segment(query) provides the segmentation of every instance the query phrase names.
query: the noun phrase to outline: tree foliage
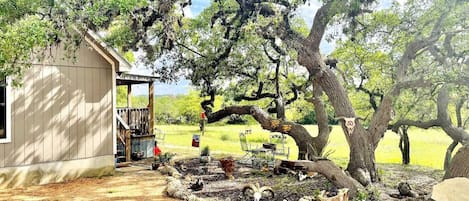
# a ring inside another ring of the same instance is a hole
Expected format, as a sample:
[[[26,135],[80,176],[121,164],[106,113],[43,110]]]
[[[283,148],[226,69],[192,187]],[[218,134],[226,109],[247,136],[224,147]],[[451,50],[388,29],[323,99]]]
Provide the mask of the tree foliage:
[[[0,4],[0,77],[10,76],[14,82],[18,83],[25,70],[33,64],[39,62],[46,57],[52,56],[46,51],[54,45],[61,43],[64,48],[69,52],[69,56],[72,57],[75,50],[81,42],[83,37],[87,30],[95,30],[108,27],[113,20],[127,18],[141,12],[140,9],[148,6],[149,2],[142,0],[68,0],[60,1],[50,0],[46,1],[38,0],[2,0]],[[167,12],[159,13],[164,16]]]

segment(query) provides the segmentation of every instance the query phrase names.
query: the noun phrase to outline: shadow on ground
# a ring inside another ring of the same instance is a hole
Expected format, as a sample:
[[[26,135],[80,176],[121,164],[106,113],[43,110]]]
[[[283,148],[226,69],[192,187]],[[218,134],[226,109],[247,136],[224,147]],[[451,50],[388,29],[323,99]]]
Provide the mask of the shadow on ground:
[[[157,200],[166,200],[170,201],[175,199],[167,197],[164,192],[166,185],[166,177],[161,175],[159,172],[150,170],[150,166],[143,164],[134,164],[129,167],[118,168],[115,175],[101,178],[83,178],[63,183],[7,189],[0,189],[0,200]]]

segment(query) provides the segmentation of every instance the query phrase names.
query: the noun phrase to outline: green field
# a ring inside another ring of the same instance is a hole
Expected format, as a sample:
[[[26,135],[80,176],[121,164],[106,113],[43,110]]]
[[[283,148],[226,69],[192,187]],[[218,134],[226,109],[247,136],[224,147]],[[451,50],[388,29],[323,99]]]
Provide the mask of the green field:
[[[201,147],[208,145],[212,154],[221,155],[243,155],[240,145],[238,133],[248,128],[252,129],[252,134],[247,136],[249,143],[255,145],[260,145],[264,142],[268,141],[269,132],[264,130],[258,125],[253,125],[249,126],[243,125],[227,125],[223,126],[207,125],[205,135],[201,137]],[[416,129],[409,129],[409,135],[411,146],[411,164],[429,167],[437,169],[443,169],[443,161],[447,146],[453,141],[439,129],[430,129],[426,130]],[[198,155],[199,149],[191,147],[192,134],[200,134],[198,126],[180,125],[158,125],[156,127],[166,132],[166,137],[165,141],[161,146],[163,150],[188,155]],[[390,163],[401,164],[401,155],[398,146],[399,136],[392,132],[387,132],[384,138],[380,143],[376,152],[376,163]],[[348,160],[349,149],[345,137],[340,127],[335,126],[331,134],[329,144],[326,149],[334,152],[328,157],[341,166],[345,166]],[[296,158],[298,151],[292,139],[289,137],[288,142],[291,152],[290,159]],[[317,127],[313,125],[307,125],[306,127],[313,136],[317,133]]]

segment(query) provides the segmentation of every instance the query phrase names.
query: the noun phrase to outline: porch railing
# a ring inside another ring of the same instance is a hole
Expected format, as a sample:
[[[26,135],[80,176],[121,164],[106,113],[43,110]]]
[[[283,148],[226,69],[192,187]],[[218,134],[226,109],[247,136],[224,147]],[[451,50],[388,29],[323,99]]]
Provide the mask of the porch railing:
[[[146,135],[150,134],[149,131],[150,131],[149,126],[150,125],[149,118],[150,113],[148,108],[117,108],[117,113],[128,126],[130,130],[131,130],[133,135]]]

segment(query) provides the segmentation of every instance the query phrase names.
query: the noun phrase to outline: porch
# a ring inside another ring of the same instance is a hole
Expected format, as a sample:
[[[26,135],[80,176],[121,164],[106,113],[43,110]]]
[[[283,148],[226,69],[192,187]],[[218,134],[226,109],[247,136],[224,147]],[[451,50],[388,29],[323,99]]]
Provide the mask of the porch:
[[[155,136],[153,132],[154,122],[153,105],[154,99],[153,84],[156,77],[139,75],[125,74],[118,74],[116,77],[116,86],[127,86],[127,102],[126,107],[118,107],[116,113],[117,145],[117,162],[129,162],[132,160],[137,160],[143,158],[153,157],[153,151],[155,140]],[[132,85],[143,84],[148,85],[148,103],[147,107],[132,107]]]

